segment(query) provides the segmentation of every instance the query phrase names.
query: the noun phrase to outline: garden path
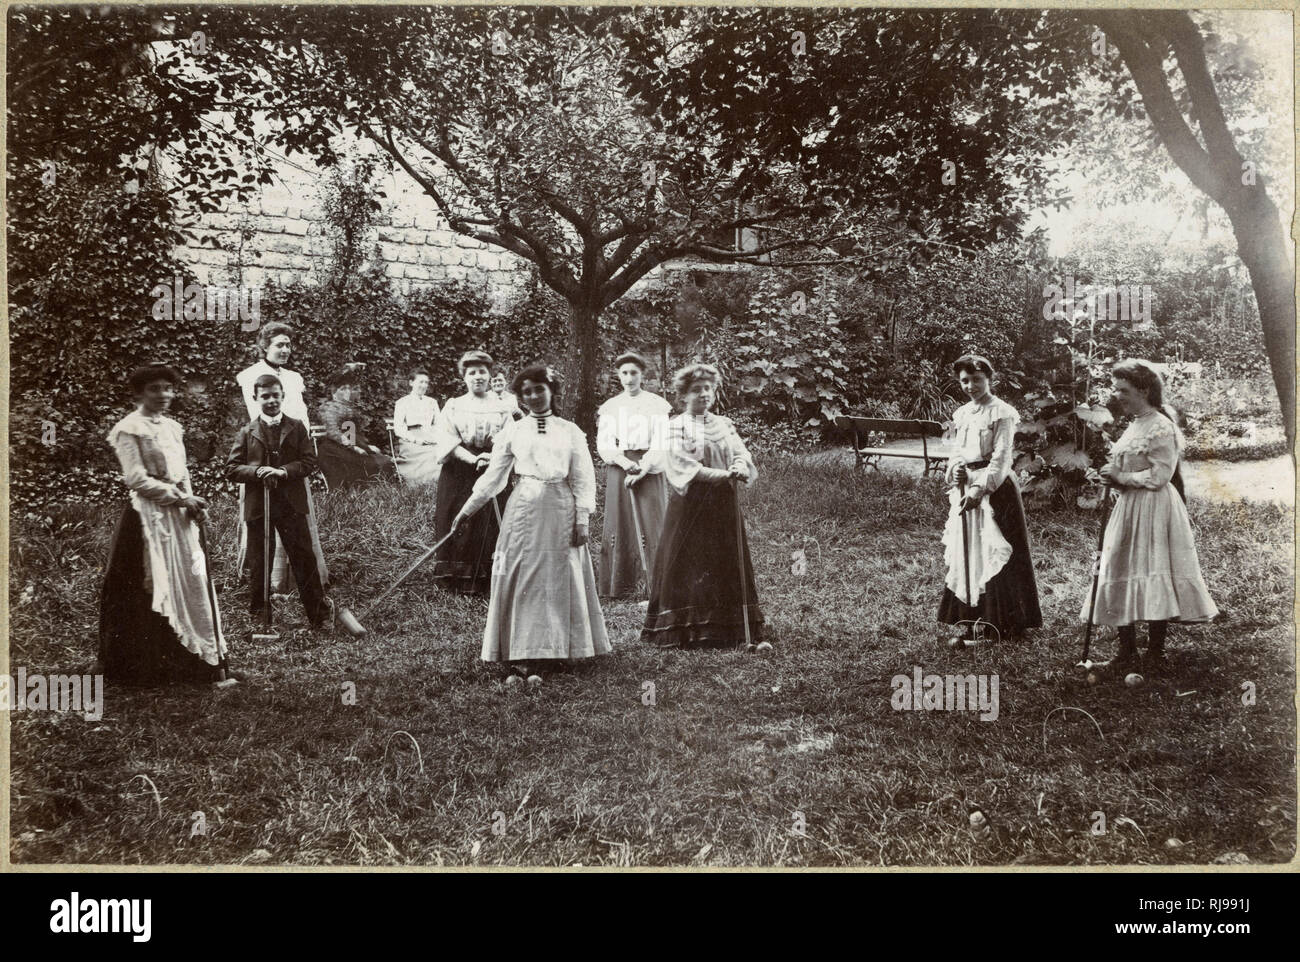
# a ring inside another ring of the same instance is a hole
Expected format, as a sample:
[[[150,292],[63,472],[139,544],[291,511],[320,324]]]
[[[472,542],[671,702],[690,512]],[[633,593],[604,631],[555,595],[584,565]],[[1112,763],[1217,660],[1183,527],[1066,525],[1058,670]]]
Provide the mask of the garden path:
[[[1295,482],[1294,469],[1290,458],[1283,455],[1262,460],[1232,462],[1222,461],[1192,461],[1183,463],[1183,470],[1188,496],[1218,501],[1233,501],[1243,498],[1252,501],[1269,501],[1289,506],[1295,505]],[[806,456],[810,463],[853,465],[853,452],[846,446],[819,450]],[[903,458],[882,458],[881,470],[920,477],[922,467],[921,459]],[[885,447],[920,454],[921,442],[904,440],[887,443]],[[942,446],[930,445],[930,452],[942,452]]]

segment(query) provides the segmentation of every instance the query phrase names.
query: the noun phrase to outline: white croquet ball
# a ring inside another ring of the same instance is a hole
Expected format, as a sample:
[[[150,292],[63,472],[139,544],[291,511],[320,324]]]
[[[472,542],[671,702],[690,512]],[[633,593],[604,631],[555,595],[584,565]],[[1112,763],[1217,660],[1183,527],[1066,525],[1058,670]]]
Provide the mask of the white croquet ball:
[[[755,646],[755,651],[758,653],[764,653],[772,651],[774,647],[768,642],[764,641],[759,643]]]
[[[964,639],[960,636],[953,636],[948,639],[948,647],[955,649],[962,648],[964,645]]]
[[[1088,685],[1096,685],[1098,681],[1098,675],[1094,672],[1089,672],[1086,678]]]
[[[1126,675],[1124,680],[1126,685],[1130,687],[1137,687],[1143,684],[1144,680],[1143,676],[1138,673],[1130,673]]]
[[[511,687],[516,686],[522,683],[522,678],[516,674],[512,674],[506,678],[505,683],[507,687]]]

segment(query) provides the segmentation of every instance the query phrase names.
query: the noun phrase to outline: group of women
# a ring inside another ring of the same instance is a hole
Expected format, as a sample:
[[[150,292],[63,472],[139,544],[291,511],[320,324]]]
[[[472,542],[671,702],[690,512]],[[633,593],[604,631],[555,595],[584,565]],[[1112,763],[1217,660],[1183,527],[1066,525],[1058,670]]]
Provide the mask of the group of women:
[[[598,411],[597,450],[605,465],[606,487],[600,573],[597,577],[588,544],[597,483],[585,433],[557,413],[562,383],[553,368],[537,363],[516,374],[509,394],[489,355],[471,350],[458,363],[467,390],[440,409],[428,395],[428,372],[413,371],[410,394],[397,403],[394,422],[412,470],[437,479],[435,577],[453,591],[490,594],[481,658],[510,666],[506,683],[540,685],[547,673],[610,651],[600,600],[638,595],[643,576],[648,597],[641,640],[659,646],[767,648],[738,491],[758,479],[753,459],[731,421],[712,411],[721,382],[716,367],[696,362],[677,371],[673,384],[682,412],[642,387],[647,361],[631,351],[614,362],[623,390]],[[100,659],[107,675],[127,680],[212,679],[225,670],[226,649],[203,541],[204,502],[190,486],[180,425],[166,416],[180,376],[166,365],[149,365],[130,375],[136,407],[109,433],[131,496],[112,539],[102,607]],[[1136,659],[1136,623],[1149,623],[1147,660],[1158,666],[1169,620],[1204,621],[1218,613],[1202,579],[1186,508],[1172,486],[1183,441],[1164,399],[1160,375],[1144,361],[1124,361],[1113,369],[1114,397],[1134,417],[1100,476],[1120,494],[1107,526],[1093,621],[1119,628],[1120,662]],[[955,449],[947,470],[951,511],[942,537],[947,567],[938,620],[964,626],[962,637],[974,644],[990,624],[1000,638],[1013,639],[1042,624],[1022,500],[1011,462],[1017,413],[991,393],[994,371],[988,359],[970,354],[954,363],[954,374],[970,400],[955,413]],[[285,389],[284,413],[307,421],[301,377],[287,369],[292,334],[285,325],[267,324],[259,336],[264,358],[237,377],[243,395],[260,374],[274,373]],[[327,580],[312,508],[308,522],[323,582]]]
[[[1095,574],[1097,594],[1085,597],[1080,615],[1096,624],[1117,627],[1121,646],[1114,660],[1120,667],[1137,661],[1136,625],[1147,621],[1149,638],[1143,665],[1150,673],[1162,669],[1168,621],[1206,622],[1219,613],[1204,584],[1177,470],[1184,444],[1173,409],[1164,402],[1161,374],[1146,361],[1125,360],[1111,368],[1113,400],[1133,420],[1111,448],[1109,461],[1099,470],[1100,477],[1117,496],[1102,538],[1103,548]],[[971,644],[985,637],[982,626],[991,626],[993,635],[1013,639],[1042,624],[1022,500],[1011,464],[1017,411],[991,394],[993,367],[986,358],[970,354],[955,361],[953,371],[970,400],[953,415],[956,449],[947,466],[951,508],[943,536],[947,574],[939,610],[939,621],[964,626],[958,638]]]
[[[511,385],[527,415],[515,417],[483,393],[491,377],[492,359],[481,352],[468,352],[460,363],[469,390],[445,408],[435,435],[444,466],[436,498],[437,572],[461,591],[490,591],[481,658],[510,665],[507,683],[541,684],[547,673],[610,650],[600,600],[635,595],[643,574],[650,592],[643,638],[657,644],[683,647],[758,644],[762,620],[732,478],[750,482],[757,476],[751,458],[729,420],[709,413],[718,385],[718,371],[709,365],[691,365],[677,374],[676,389],[688,401],[689,413],[670,419],[671,406],[641,387],[646,361],[632,352],[615,361],[624,391],[603,405],[598,414],[598,451],[606,464],[605,520],[599,580],[589,551],[589,519],[596,506],[595,468],[584,432],[555,412],[562,385],[554,369],[542,364],[519,371]],[[731,552],[710,550],[720,540]]]

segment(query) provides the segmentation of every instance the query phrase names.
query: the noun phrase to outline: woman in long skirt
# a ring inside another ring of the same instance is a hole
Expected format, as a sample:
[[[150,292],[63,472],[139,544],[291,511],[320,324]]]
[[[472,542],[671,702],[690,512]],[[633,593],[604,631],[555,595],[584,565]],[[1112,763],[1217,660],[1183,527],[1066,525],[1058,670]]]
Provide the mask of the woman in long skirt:
[[[770,649],[771,644],[760,640],[764,619],[758,603],[749,549],[737,501],[738,481],[748,485],[758,478],[754,462],[730,420],[710,412],[721,379],[716,367],[696,363],[679,370],[674,380],[675,393],[685,401],[686,412],[670,420],[664,472],[672,489],[656,558],[652,592],[641,639],[663,647],[736,647],[748,641],[760,650]]]
[[[1115,660],[1121,664],[1136,660],[1136,621],[1148,621],[1148,643],[1143,666],[1150,671],[1162,667],[1168,621],[1201,622],[1212,619],[1219,612],[1204,583],[1186,506],[1171,484],[1184,445],[1171,409],[1165,406],[1160,373],[1141,360],[1126,360],[1111,368],[1114,398],[1134,419],[1111,450],[1109,462],[1099,470],[1105,480],[1120,490],[1105,531],[1093,621],[1097,624],[1117,626],[1121,645]],[[1081,614],[1086,617],[1089,603],[1086,598]]]
[[[442,467],[438,459],[432,428],[439,411],[437,401],[427,394],[430,379],[427,370],[419,367],[413,371],[410,379],[411,393],[395,401],[393,417],[393,430],[399,441],[397,471],[407,485],[436,484]]]
[[[967,642],[980,641],[983,624],[992,624],[1001,638],[1018,638],[1027,629],[1041,627],[1042,621],[1022,500],[1012,468],[1014,434],[1019,418],[1016,410],[990,393],[994,370],[988,360],[978,355],[966,355],[954,362],[953,370],[970,401],[954,412],[956,450],[947,467],[950,510],[943,537],[947,573],[939,610],[939,621],[946,624],[965,623],[960,637]]]
[[[545,671],[558,664],[610,652],[587,542],[589,517],[595,506],[595,474],[585,435],[576,425],[553,414],[552,404],[560,385],[554,370],[535,364],[519,372],[512,387],[529,410],[529,415],[507,426],[496,438],[489,464],[452,522],[454,530],[468,526],[489,500],[504,490],[513,467],[518,477],[506,508],[492,566],[491,593],[482,649],[483,661],[508,663],[513,669],[508,684],[525,678],[531,686],[541,685]]]
[[[370,419],[362,412],[361,362],[346,364],[331,376],[328,383],[331,399],[321,404],[318,410],[319,421],[324,432],[318,443],[319,467],[331,490],[343,490],[358,485],[396,480],[394,466],[390,456],[369,440]]]
[[[468,389],[468,393],[449,399],[435,422],[435,451],[442,468],[436,493],[435,536],[440,539],[452,529],[452,524],[490,461],[495,436],[513,420],[518,408],[496,397],[489,388],[493,363],[491,356],[481,351],[469,351],[460,358],[459,369]],[[434,574],[451,588],[464,593],[483,594],[490,588],[492,554],[498,533],[496,511],[484,511],[459,530],[436,552]],[[503,496],[498,498],[498,510],[505,500]]]
[[[236,380],[250,421],[258,417],[262,411],[253,395],[253,386],[259,376],[271,374],[280,380],[284,393],[282,412],[310,427],[311,421],[305,399],[305,387],[302,375],[285,367],[292,354],[292,330],[286,323],[270,322],[258,329],[258,346],[263,359],[238,373]],[[329,576],[320,540],[313,497],[309,483],[307,489],[308,513],[307,517],[313,552],[322,584],[328,586]],[[292,571],[283,547],[277,542],[273,561],[272,578],[273,592],[288,593],[292,585]],[[252,563],[247,559],[247,532],[244,524],[240,524],[237,568],[243,574]],[[244,488],[241,484],[239,492],[239,517],[243,518]]]
[[[227,651],[199,527],[207,502],[193,494],[180,425],[166,416],[180,376],[172,367],[154,364],[134,371],[128,381],[138,408],[115,424],[108,438],[117,455],[130,496],[112,537],[102,592],[99,637],[99,660],[106,678],[124,682],[220,681]]]
[[[603,530],[598,585],[601,598],[620,598],[634,594],[644,566],[648,591],[653,594],[651,579],[669,493],[662,472],[663,447],[672,410],[666,399],[642,389],[642,381],[647,364],[643,356],[631,351],[616,358],[615,366],[624,391],[600,405],[597,423],[597,452],[607,465]]]

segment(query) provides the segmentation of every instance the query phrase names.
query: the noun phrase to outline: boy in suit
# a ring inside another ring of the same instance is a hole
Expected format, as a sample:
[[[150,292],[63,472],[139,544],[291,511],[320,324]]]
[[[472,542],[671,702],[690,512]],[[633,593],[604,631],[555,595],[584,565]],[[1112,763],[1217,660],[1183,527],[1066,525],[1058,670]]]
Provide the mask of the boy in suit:
[[[308,506],[306,480],[316,469],[316,460],[305,424],[282,413],[283,386],[275,375],[263,374],[253,383],[252,394],[262,413],[241,429],[228,456],[225,472],[227,478],[245,485],[244,514],[248,537],[248,554],[251,561],[250,611],[255,615],[262,610],[264,600],[263,487],[270,489],[271,523],[285,549],[308,619],[314,628],[322,628],[332,617],[332,603],[325,596],[313,551],[307,520]]]

